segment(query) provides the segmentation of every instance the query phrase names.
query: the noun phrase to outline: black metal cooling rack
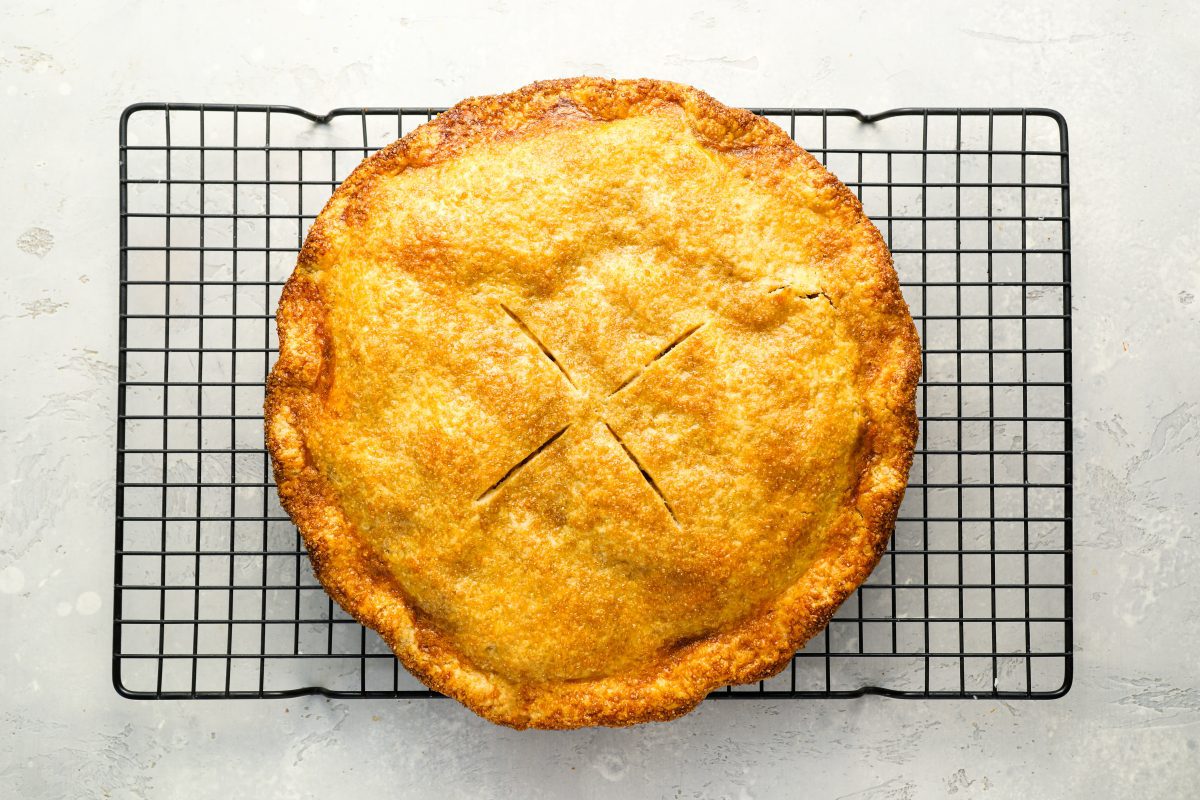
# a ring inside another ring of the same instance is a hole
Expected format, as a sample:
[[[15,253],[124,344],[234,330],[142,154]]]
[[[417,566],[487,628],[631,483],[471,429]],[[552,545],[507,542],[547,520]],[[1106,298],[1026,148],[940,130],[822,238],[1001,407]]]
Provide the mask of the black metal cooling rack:
[[[788,698],[857,696],[1050,698],[1069,690],[1072,665],[1071,525],[1072,479],[1068,156],[1066,123],[1057,112],[1040,109],[899,109],[869,116],[850,109],[756,109],[779,124],[855,191],[888,240],[924,345],[924,373],[919,393],[922,434],[894,538],[873,576],[779,677],[714,696]],[[277,501],[262,435],[263,382],[276,354],[273,308],[309,225],[333,189],[360,159],[437,113],[437,108],[338,109],[322,116],[282,106],[139,104],[126,109],[120,124],[120,321],[113,677],[118,693],[135,698],[282,697],[313,693],[342,697],[435,697],[405,672],[378,638],[336,608],[313,578],[298,535]]]

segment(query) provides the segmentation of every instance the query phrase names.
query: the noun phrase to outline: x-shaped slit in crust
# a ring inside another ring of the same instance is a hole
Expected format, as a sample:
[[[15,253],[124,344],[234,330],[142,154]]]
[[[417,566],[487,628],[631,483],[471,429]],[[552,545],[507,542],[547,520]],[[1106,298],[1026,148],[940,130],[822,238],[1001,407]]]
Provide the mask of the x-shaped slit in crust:
[[[482,502],[488,499],[522,468],[543,452],[570,428],[572,423],[568,423],[513,466],[495,483],[480,495],[476,502]],[[690,327],[660,350],[648,361],[608,394],[610,398],[631,384],[656,362],[660,360],[707,324],[700,323]],[[575,391],[581,391],[563,365],[514,311],[500,303],[504,312],[562,374]],[[669,502],[651,475],[608,422],[604,421],[604,425],[639,471],[650,487],[659,497],[673,520],[678,525],[679,521]],[[823,290],[802,295],[807,300],[823,298],[836,308],[831,298]],[[768,296],[792,287],[785,283],[766,291]]]
[[[476,502],[484,502],[497,492],[503,485],[563,435],[572,426],[568,423],[518,462],[477,498]],[[679,521],[669,502],[653,478],[614,429],[605,420],[604,425],[661,501],[674,522],[678,525]],[[572,387],[579,391],[578,387],[562,364],[531,330],[518,315],[505,305],[499,304],[503,311],[518,327],[560,371]],[[681,343],[700,329],[704,322],[690,328],[677,337],[609,394],[610,397],[629,385],[651,365],[665,356]]]

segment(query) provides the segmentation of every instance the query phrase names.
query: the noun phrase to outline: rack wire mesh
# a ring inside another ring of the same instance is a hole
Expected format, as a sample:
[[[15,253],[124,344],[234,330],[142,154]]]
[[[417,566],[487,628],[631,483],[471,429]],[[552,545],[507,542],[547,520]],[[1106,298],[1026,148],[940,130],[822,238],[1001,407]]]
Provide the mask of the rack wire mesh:
[[[888,241],[923,343],[924,372],[918,398],[922,433],[893,540],[873,576],[779,677],[717,692],[716,697],[843,697],[852,696],[1052,698],[1067,692],[1071,681],[1071,344],[1067,124],[1057,112],[1041,109],[900,109],[869,116],[850,109],[755,109],[779,124],[854,190]],[[334,605],[314,578],[296,530],[278,504],[261,432],[264,380],[277,353],[272,313],[308,226],[338,183],[361,159],[437,113],[437,109],[391,108],[339,109],[320,116],[292,107],[138,103],[120,121],[120,342],[116,470],[116,535],[113,676],[117,692],[135,698],[283,697],[314,693],[342,697],[436,697],[405,672],[381,641]]]

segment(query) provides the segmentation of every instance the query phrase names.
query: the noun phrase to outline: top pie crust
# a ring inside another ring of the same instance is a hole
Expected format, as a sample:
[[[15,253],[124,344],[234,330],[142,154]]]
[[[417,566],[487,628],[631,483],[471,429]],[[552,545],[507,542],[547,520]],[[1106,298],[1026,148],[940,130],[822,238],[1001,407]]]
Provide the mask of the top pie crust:
[[[363,162],[338,189],[313,226],[277,310],[281,354],[267,385],[266,432],[281,500],[303,534],[318,579],[348,612],[380,633],[411,673],[492,721],[515,727],[564,728],[669,719],[687,712],[715,687],[761,680],[779,671],[875,567],[894,524],[915,445],[919,342],[884,242],[852,193],[773,123],[679,84],[583,78],[536,83],[508,95],[468,99]]]

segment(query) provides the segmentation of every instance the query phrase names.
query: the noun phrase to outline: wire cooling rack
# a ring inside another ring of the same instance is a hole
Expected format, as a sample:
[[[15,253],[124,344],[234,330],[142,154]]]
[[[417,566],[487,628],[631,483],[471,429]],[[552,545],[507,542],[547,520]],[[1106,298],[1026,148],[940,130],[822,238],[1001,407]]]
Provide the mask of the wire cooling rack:
[[[775,679],[714,693],[719,697],[839,697],[856,696],[1049,698],[1064,694],[1071,683],[1071,402],[1068,154],[1066,124],[1057,112],[1039,109],[899,109],[869,116],[849,109],[756,109],[780,125],[855,191],[888,240],[924,346],[924,372],[918,395],[922,434],[894,536],[879,567],[829,624]],[[120,122],[120,321],[113,677],[118,693],[135,698],[281,697],[312,693],[343,697],[431,697],[377,638],[334,605],[313,577],[298,534],[277,501],[261,431],[264,380],[277,353],[272,311],[311,221],[340,180],[364,157],[437,113],[437,109],[339,109],[320,116],[292,107],[141,104],[127,108]]]

